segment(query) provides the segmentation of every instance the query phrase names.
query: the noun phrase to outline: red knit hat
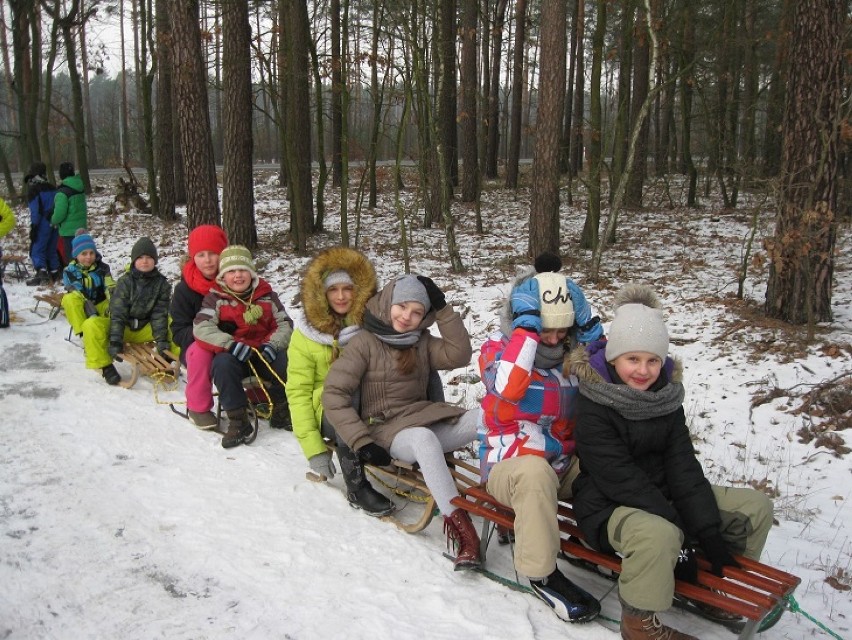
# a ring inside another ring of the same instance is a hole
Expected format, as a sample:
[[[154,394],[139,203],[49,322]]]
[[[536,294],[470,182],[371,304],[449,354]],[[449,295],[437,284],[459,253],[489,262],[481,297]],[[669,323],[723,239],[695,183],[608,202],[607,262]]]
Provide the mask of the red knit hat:
[[[196,254],[202,251],[210,251],[220,255],[228,244],[228,239],[223,229],[216,225],[200,225],[192,230],[188,239],[188,251],[191,258],[194,258]]]

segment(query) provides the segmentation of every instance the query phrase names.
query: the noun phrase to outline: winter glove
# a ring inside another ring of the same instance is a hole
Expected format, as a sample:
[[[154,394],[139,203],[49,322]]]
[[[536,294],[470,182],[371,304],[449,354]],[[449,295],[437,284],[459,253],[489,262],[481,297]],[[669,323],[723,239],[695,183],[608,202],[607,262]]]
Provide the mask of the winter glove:
[[[725,566],[740,568],[741,566],[732,556],[728,550],[720,534],[717,534],[701,538],[701,548],[708,560],[712,566],[712,573],[720,577],[723,577],[723,570]]]
[[[268,343],[264,343],[261,347],[261,354],[264,360],[265,360],[270,364],[274,362],[277,356],[277,350],[272,344]]]
[[[375,443],[370,443],[357,450],[358,456],[362,462],[376,466],[386,466],[390,464],[392,460],[388,451]]]
[[[246,362],[252,356],[252,350],[249,345],[235,340],[228,349],[228,350],[235,358],[241,362]]]
[[[217,328],[221,331],[230,335],[232,335],[237,331],[237,326],[234,322],[230,321],[222,321],[218,323]]]
[[[432,308],[438,311],[446,307],[446,299],[444,294],[431,278],[424,276],[417,276],[417,278],[425,288]]]
[[[173,362],[171,356],[167,353],[170,349],[170,342],[158,342],[156,347],[157,353],[169,363]]]
[[[108,352],[111,358],[115,359],[118,354],[122,351],[123,345],[121,342],[111,341],[108,348]]]
[[[512,329],[522,328],[537,333],[541,333],[542,325],[540,314],[540,302],[538,281],[531,277],[513,289],[510,299],[513,319],[512,324]]]
[[[337,471],[332,458],[331,452],[325,451],[314,456],[309,459],[309,464],[312,471],[318,475],[324,477],[329,480],[333,479]]]
[[[86,299],[84,303],[84,311],[87,318],[90,317],[97,316],[98,314],[97,310],[94,304],[90,300]]]
[[[676,580],[680,580],[694,584],[697,584],[697,579],[698,567],[694,548],[684,546],[680,551],[674,570],[674,575]]]

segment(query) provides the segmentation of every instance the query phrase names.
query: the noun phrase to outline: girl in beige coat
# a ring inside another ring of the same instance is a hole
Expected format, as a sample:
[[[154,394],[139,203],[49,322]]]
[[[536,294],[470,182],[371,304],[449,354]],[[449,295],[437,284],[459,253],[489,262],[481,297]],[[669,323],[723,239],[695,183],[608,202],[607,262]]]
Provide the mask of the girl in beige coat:
[[[459,314],[447,305],[444,295],[430,278],[404,274],[392,281],[367,303],[362,331],[353,337],[326,377],[322,400],[326,416],[341,437],[365,463],[381,466],[389,465],[393,458],[418,465],[437,505],[445,517],[445,530],[457,543],[459,550],[455,565],[459,569],[479,565],[479,539],[467,514],[450,503],[458,492],[443,455],[473,441],[477,434],[478,409],[467,411],[451,404],[429,401],[426,394],[431,370],[458,368],[469,363],[472,353],[470,338]],[[427,328],[436,320],[441,338],[431,334]],[[360,389],[360,410],[353,408],[352,397]]]

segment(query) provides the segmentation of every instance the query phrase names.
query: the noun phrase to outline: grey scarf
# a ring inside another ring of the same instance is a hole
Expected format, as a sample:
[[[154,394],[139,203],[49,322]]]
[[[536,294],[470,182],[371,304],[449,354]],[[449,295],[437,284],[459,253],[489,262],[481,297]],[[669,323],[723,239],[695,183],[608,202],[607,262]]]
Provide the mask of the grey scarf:
[[[396,332],[392,327],[375,316],[369,310],[365,310],[364,329],[375,335],[379,340],[393,348],[400,349],[406,349],[416,344],[421,337],[422,331],[418,329],[403,333]]]
[[[540,342],[537,346],[534,362],[535,367],[541,369],[550,369],[562,365],[565,353],[565,347],[562,342],[554,346],[550,346]]]
[[[685,393],[683,385],[678,382],[670,382],[658,391],[640,391],[623,384],[589,382],[581,380],[579,390],[582,395],[599,404],[613,409],[628,420],[643,420],[655,418],[670,414],[677,410],[683,403]]]

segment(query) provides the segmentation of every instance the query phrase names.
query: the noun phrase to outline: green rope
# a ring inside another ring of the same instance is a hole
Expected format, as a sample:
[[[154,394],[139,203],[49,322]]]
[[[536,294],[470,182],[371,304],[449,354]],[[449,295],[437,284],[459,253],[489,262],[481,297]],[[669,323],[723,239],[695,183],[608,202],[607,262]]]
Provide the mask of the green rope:
[[[841,636],[827,627],[802,609],[791,593],[790,595],[785,597],[789,610],[794,613],[799,613],[809,620],[822,630],[838,640],[844,640]]]

